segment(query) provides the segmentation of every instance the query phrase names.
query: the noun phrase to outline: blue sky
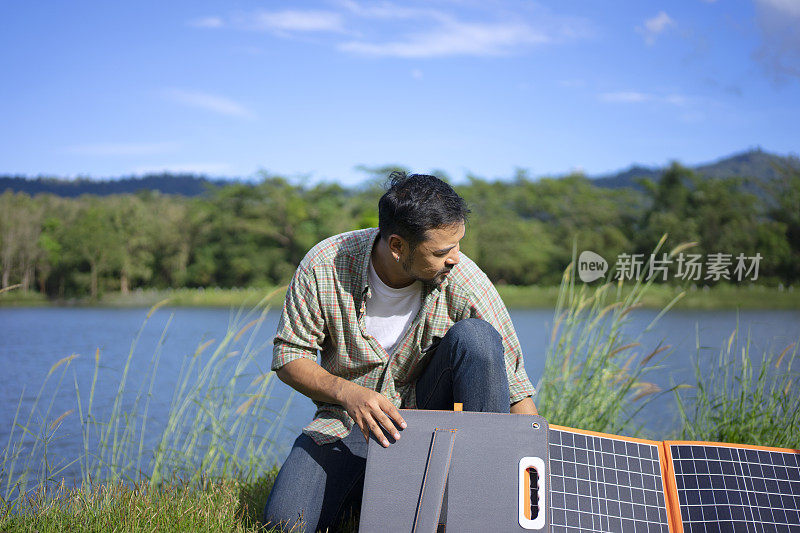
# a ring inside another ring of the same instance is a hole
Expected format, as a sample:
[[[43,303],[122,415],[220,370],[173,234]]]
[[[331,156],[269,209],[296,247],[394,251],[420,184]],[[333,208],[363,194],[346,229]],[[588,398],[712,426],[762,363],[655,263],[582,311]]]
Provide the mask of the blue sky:
[[[202,172],[213,176],[252,177],[260,170],[285,176],[354,184],[366,177],[354,167],[402,164],[416,171],[444,170],[457,182],[469,173],[487,178],[508,178],[520,167],[537,177],[581,170],[593,176],[635,164],[662,165],[673,159],[694,165],[757,146],[779,154],[797,153],[800,139],[800,31],[800,0],[613,2],[566,0],[555,2],[443,0],[436,2],[370,2],[355,0],[276,2],[234,1],[30,2],[8,0],[0,4],[0,125],[0,173],[108,177],[164,170]]]

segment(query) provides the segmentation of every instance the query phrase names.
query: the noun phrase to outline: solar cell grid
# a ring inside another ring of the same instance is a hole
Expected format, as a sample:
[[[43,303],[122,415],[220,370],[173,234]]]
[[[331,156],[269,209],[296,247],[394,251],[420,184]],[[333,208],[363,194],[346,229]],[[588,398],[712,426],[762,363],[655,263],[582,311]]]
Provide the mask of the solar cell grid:
[[[761,533],[770,532],[800,532],[800,467],[797,453],[705,444],[674,444],[669,445],[684,532],[728,531]]]
[[[668,521],[657,444],[647,444],[557,429],[550,426],[551,531],[556,533],[589,532],[668,532]]]

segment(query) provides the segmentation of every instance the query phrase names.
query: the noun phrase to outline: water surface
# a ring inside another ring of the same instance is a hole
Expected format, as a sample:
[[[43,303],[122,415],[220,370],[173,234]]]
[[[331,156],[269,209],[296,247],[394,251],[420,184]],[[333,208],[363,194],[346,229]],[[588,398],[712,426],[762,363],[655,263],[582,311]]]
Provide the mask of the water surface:
[[[5,447],[17,405],[21,400],[21,413],[26,416],[52,364],[66,356],[78,354],[60,388],[51,418],[75,406],[75,381],[86,402],[96,353],[99,348],[102,367],[94,402],[100,413],[110,408],[126,358],[147,314],[147,309],[68,308],[32,308],[28,309],[0,309],[0,446]],[[779,351],[800,337],[800,311],[674,311],[664,316],[652,331],[642,335],[640,353],[647,354],[662,342],[672,345],[663,362],[664,369],[645,377],[665,389],[677,383],[694,383],[693,361],[698,355],[696,344],[699,338],[701,368],[708,369],[738,323],[743,334],[749,331],[752,341],[751,354],[758,356],[765,350]],[[154,430],[164,423],[181,362],[203,342],[224,336],[234,315],[230,309],[165,308],[156,312],[142,331],[135,349],[129,389],[134,393],[150,373],[152,356],[167,325],[149,413]],[[540,379],[553,319],[552,310],[511,309],[511,313],[525,356],[526,369],[534,384]],[[656,438],[665,438],[678,427],[675,403],[671,396],[664,396],[651,404],[638,419],[647,434]],[[295,394],[282,432],[278,436],[277,461],[285,456],[295,436],[313,415],[314,405],[306,398]],[[65,419],[58,439],[54,440],[49,451],[54,459],[75,457],[83,449],[76,414]],[[260,358],[255,371],[268,371],[271,359],[271,339],[277,324],[277,312],[269,312],[260,332],[253,339]],[[655,311],[641,310],[634,313],[627,330],[632,338],[640,334],[656,315]],[[269,406],[278,410],[288,396],[290,388],[278,382]],[[59,372],[55,372],[45,391],[52,390]]]

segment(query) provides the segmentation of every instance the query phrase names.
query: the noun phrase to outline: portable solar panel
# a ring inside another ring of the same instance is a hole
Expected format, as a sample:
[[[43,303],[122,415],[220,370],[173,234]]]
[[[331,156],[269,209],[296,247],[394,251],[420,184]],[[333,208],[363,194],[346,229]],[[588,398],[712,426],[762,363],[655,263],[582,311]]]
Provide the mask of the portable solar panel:
[[[796,450],[718,443],[666,441],[665,446],[668,463],[668,488],[673,498],[673,504],[679,511],[676,515],[675,531],[689,533],[713,531],[730,532],[800,532],[800,453]]]
[[[359,532],[433,532],[445,530],[455,532],[519,532],[548,530],[548,425],[543,417],[530,415],[445,411],[400,410],[409,427],[401,432],[401,439],[384,449],[374,438],[369,441]]]
[[[384,449],[376,442],[370,442],[361,519],[361,531],[385,531],[387,515],[393,517],[391,531],[442,531],[445,523],[450,531],[523,531],[531,529],[561,533],[589,532],[696,533],[701,532],[800,533],[800,450],[721,443],[654,441],[548,425],[541,417],[479,413],[403,411],[410,425],[399,444]]]
[[[550,515],[551,531],[555,533],[596,531],[609,532],[669,532],[669,521],[662,475],[660,442],[598,433],[551,425],[549,433],[550,453],[551,509]]]

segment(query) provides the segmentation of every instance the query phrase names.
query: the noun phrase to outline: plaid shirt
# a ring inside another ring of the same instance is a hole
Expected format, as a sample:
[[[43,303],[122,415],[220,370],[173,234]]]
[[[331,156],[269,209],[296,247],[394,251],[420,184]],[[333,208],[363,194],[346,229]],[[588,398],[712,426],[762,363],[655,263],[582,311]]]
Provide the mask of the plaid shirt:
[[[501,333],[512,404],[534,394],[534,389],[525,371],[521,348],[506,308],[493,285],[475,264],[462,253],[457,264],[439,286],[423,283],[421,308],[414,320],[389,354],[365,329],[366,300],[371,295],[368,279],[369,258],[378,233],[377,228],[342,233],[324,240],[310,250],[300,264],[288,288],[282,313],[274,340],[272,370],[277,370],[290,361],[303,357],[316,361],[320,351],[319,365],[330,373],[382,393],[398,407],[416,408],[415,383],[434,352],[425,350],[443,337],[454,322],[471,317],[485,319]],[[313,421],[302,430],[318,444],[330,443],[348,435],[355,422],[340,405],[316,402],[318,408]]]

